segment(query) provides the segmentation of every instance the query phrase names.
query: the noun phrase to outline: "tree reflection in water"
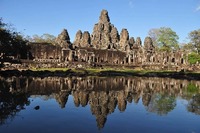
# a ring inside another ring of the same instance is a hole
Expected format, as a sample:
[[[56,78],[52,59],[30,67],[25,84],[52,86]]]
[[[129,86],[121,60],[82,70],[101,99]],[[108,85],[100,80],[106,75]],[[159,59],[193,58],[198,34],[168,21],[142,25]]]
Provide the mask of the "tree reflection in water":
[[[173,96],[171,96],[163,94],[154,94],[151,99],[149,105],[147,106],[147,110],[150,112],[154,112],[160,115],[166,115],[166,114],[174,109],[176,105],[176,98]]]
[[[89,105],[92,113],[96,118],[97,125],[99,128],[103,128],[109,114],[113,113],[117,107],[121,112],[125,111],[128,102],[131,103],[133,102],[138,103],[140,98],[147,111],[155,113],[159,115],[166,115],[175,108],[176,104],[176,97],[181,97],[188,100],[187,110],[196,114],[200,114],[200,89],[199,91],[200,82],[198,81],[177,80],[168,78],[155,78],[133,77],[71,77],[61,78],[57,77],[35,78],[16,78],[12,77],[7,79],[1,78],[0,83],[0,98],[1,102],[0,111],[0,120],[1,124],[4,124],[6,120],[14,117],[20,110],[24,109],[25,105],[29,105],[29,96],[40,95],[48,97],[50,96],[54,98],[59,104],[61,108],[65,108],[69,95],[73,95],[73,100],[76,107]]]
[[[194,113],[198,115],[200,115],[200,94],[197,94],[196,96],[195,94],[189,102],[188,106],[187,107],[188,111]]]
[[[30,103],[28,99],[28,97],[26,93],[20,91],[14,90],[17,92],[13,93],[11,92],[12,86],[17,84],[14,83],[16,82],[7,82],[3,80],[1,80],[0,83],[0,123],[1,125],[6,123],[6,120],[9,119],[11,120],[14,119],[15,115],[21,110],[25,108],[24,107],[25,105],[29,105]],[[15,86],[15,90],[16,88],[16,86]]]

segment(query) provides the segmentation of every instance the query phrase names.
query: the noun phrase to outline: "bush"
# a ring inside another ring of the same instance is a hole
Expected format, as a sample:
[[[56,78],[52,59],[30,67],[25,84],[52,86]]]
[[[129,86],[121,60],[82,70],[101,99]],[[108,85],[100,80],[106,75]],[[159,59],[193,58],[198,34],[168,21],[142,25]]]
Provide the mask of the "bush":
[[[190,64],[197,64],[195,63],[200,62],[200,55],[196,53],[192,52],[194,53],[189,54],[188,56],[188,60]]]

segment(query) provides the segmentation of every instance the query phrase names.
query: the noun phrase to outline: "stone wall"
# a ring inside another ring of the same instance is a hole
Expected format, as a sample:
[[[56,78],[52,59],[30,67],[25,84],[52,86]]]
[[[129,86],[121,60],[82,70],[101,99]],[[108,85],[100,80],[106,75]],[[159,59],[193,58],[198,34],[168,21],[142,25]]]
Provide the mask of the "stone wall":
[[[62,48],[59,46],[55,46],[51,44],[47,43],[33,43],[29,44],[31,48],[30,53],[31,51],[32,57],[33,57],[35,61],[39,61],[42,60],[40,61],[44,60],[42,61],[48,60],[46,61],[51,60],[56,60],[61,58],[62,57],[61,52],[62,52]]]
[[[111,25],[110,19],[106,10],[102,10],[99,18],[99,22],[94,25],[93,31],[91,35],[88,31],[82,32],[80,29],[77,33],[73,44],[71,43],[69,35],[65,28],[58,36],[54,45],[49,44],[33,43],[31,45],[31,52],[34,58],[34,61],[47,62],[58,62],[60,63],[77,62],[89,64],[99,63],[97,64],[117,65],[134,66],[138,66],[145,69],[164,69],[179,70],[183,69],[188,65],[187,58],[187,54],[183,51],[178,51],[166,52],[156,51],[151,38],[147,36],[144,41],[143,46],[140,37],[137,37],[135,41],[134,37],[129,37],[129,33],[127,29],[123,28],[119,34],[117,29],[112,23]]]

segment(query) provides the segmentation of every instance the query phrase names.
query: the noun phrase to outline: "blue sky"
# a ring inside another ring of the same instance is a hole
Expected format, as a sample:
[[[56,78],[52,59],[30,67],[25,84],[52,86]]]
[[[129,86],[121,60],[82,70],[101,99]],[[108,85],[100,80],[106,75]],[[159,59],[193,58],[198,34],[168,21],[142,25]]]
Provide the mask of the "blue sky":
[[[179,37],[179,42],[185,42],[189,32],[193,30],[200,29],[200,0],[0,0],[0,17],[2,17],[4,22],[13,24],[17,31],[30,36],[35,34],[42,35],[43,33],[47,33],[52,34],[56,36],[65,28],[67,29],[70,35],[71,41],[73,42],[76,32],[79,30],[92,32],[94,24],[98,22],[99,16],[102,9],[107,9],[110,17],[111,23],[115,25],[120,33],[122,28],[127,28],[130,36],[137,37],[141,37],[143,41],[148,34],[148,31],[153,28],[165,27],[169,27],[177,33]]]

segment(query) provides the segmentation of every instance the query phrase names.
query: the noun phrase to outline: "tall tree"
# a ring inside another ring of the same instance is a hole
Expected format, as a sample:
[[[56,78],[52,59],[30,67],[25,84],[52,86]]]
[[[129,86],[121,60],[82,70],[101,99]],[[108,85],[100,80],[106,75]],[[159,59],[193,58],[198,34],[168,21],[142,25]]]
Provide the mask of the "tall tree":
[[[149,31],[149,35],[152,39],[155,46],[156,46],[161,50],[165,51],[176,50],[179,48],[178,41],[179,38],[175,31],[174,32],[171,28],[167,27],[163,27],[156,29],[152,29]]]
[[[25,58],[27,57],[27,53],[29,49],[27,45],[26,46],[27,41],[20,35],[20,33],[14,31],[3,22],[1,18],[0,20],[0,63],[2,64],[8,56],[12,56],[20,58]]]
[[[200,52],[200,29],[192,31],[189,33],[190,42],[196,49],[199,54]]]
[[[160,34],[160,33],[159,29],[155,28],[154,29],[150,29],[148,33],[152,40],[155,47],[158,47],[159,46],[158,41],[158,37]]]

